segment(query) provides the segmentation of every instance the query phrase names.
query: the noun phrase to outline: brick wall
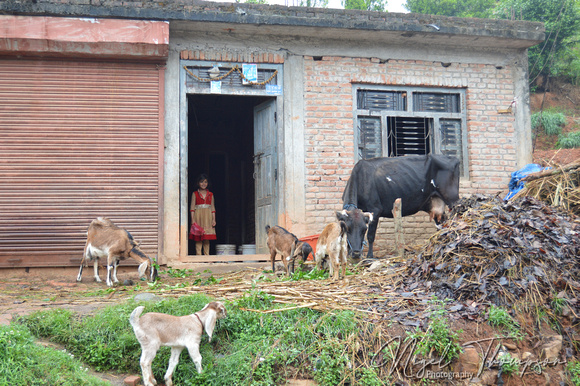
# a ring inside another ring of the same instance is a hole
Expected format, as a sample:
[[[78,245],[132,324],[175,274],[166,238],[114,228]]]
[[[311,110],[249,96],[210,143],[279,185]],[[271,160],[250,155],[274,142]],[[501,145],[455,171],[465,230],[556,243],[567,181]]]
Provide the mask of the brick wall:
[[[319,233],[325,224],[335,220],[335,211],[342,209],[342,193],[354,163],[353,84],[369,84],[426,87],[430,86],[466,89],[469,169],[469,178],[461,181],[460,194],[464,196],[476,193],[495,193],[506,190],[510,174],[516,167],[514,116],[510,114],[501,114],[497,111],[508,108],[514,98],[514,81],[511,77],[512,71],[507,67],[499,68],[489,65],[451,63],[443,65],[439,62],[393,60],[385,61],[363,58],[325,57],[319,58],[305,57],[305,138],[307,183],[306,190],[306,218],[308,229],[313,233]],[[408,245],[422,242],[431,236],[435,230],[427,215],[422,213],[404,218],[405,240]],[[377,236],[376,243],[379,254],[390,249],[388,244],[393,238],[392,220],[382,218]]]

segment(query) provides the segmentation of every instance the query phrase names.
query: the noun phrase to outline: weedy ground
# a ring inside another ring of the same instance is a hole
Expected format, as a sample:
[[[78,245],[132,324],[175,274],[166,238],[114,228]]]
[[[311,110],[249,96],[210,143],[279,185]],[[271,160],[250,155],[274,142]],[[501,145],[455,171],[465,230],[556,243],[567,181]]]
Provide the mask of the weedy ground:
[[[441,384],[437,381],[405,376],[418,369],[402,364],[407,356],[414,355],[429,363],[441,355],[445,361],[454,361],[463,349],[462,343],[488,337],[508,335],[527,338],[514,341],[524,350],[530,334],[526,326],[515,321],[513,310],[490,307],[488,314],[474,322],[453,318],[445,308],[449,306],[444,299],[433,298],[418,311],[413,311],[425,318],[423,327],[409,326],[369,317],[369,313],[346,309],[318,310],[307,307],[296,308],[259,289],[260,283],[291,284],[299,288],[318,281],[323,288],[329,284],[326,274],[320,272],[298,273],[291,279],[275,276],[267,271],[253,271],[246,275],[224,278],[209,271],[173,270],[164,271],[159,282],[151,283],[135,280],[136,285],[110,289],[88,280],[78,284],[43,279],[36,283],[13,281],[0,282],[6,301],[2,301],[2,308],[15,311],[10,325],[0,327],[0,384],[21,385],[37,384],[92,385],[111,384],[111,378],[103,375],[117,374],[121,380],[124,374],[140,374],[139,363],[140,347],[128,322],[129,315],[137,305],[134,295],[144,292],[155,293],[161,301],[144,303],[146,312],[154,311],[180,315],[190,314],[214,299],[206,294],[216,289],[233,288],[236,281],[253,282],[241,295],[225,299],[229,317],[219,320],[211,344],[204,335],[201,348],[204,372],[199,375],[188,355],[184,353],[174,375],[175,385],[269,385],[284,384],[290,379],[309,379],[320,385],[390,385],[402,380],[407,385]],[[580,363],[573,360],[558,368],[543,368],[543,374],[520,377],[518,362],[505,357],[500,364],[507,385],[533,384],[543,379],[546,373],[556,380],[559,372],[566,375],[564,381],[580,386]],[[170,354],[169,348],[162,348],[154,361],[153,370],[158,381],[162,381]],[[358,281],[362,274],[354,272],[349,275],[350,282]],[[58,349],[37,344],[40,339],[55,345]],[[412,310],[417,306],[409,303],[408,308]],[[192,285],[199,290],[190,291]]]

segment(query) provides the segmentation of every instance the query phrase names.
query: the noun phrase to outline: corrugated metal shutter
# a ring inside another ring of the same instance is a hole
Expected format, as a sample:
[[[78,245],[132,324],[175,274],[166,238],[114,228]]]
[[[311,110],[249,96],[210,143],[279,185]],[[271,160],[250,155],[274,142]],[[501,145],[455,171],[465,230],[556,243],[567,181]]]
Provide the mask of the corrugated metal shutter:
[[[86,230],[91,220],[99,216],[108,217],[118,225],[128,229],[146,252],[154,257],[157,253],[160,230],[160,159],[162,152],[160,145],[160,100],[162,76],[155,65],[58,61],[0,60],[0,267],[70,266],[79,264],[86,239]]]

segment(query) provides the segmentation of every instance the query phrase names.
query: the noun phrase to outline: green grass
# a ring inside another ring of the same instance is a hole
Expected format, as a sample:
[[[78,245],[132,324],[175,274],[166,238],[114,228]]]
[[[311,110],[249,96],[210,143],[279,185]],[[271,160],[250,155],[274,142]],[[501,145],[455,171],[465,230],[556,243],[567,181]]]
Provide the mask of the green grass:
[[[516,340],[523,340],[523,334],[519,325],[509,314],[506,310],[500,307],[496,307],[492,305],[490,308],[488,318],[488,323],[493,327],[499,328],[504,333],[508,335],[508,337],[512,338]]]
[[[519,373],[519,365],[520,361],[517,359],[511,356],[511,354],[507,353],[504,355],[500,357],[502,358],[499,358],[499,365],[503,373],[509,376],[516,375]]]
[[[534,132],[538,129],[541,120],[541,125],[545,133],[549,135],[558,135],[562,132],[562,128],[566,123],[566,118],[564,114],[559,112],[549,111],[543,111],[532,114],[531,120],[532,122],[532,129]]]
[[[373,326],[351,311],[337,311],[324,313],[306,308],[267,313],[261,311],[289,307],[275,303],[272,296],[260,291],[252,290],[234,301],[226,304],[228,317],[218,321],[211,344],[205,334],[200,348],[204,372],[199,375],[188,354],[184,352],[174,374],[174,382],[178,385],[276,385],[297,375],[312,378],[320,385],[336,385],[344,382],[365,385],[382,385],[380,370],[373,367],[360,357],[369,351],[361,348],[370,337],[376,339],[378,335]],[[93,316],[81,318],[72,312],[64,310],[52,310],[40,312],[19,318],[17,322],[34,334],[64,345],[71,354],[100,371],[115,371],[140,374],[139,362],[140,348],[128,320],[137,303],[132,301],[104,309]],[[161,312],[177,315],[185,315],[201,309],[210,299],[203,295],[197,294],[176,299],[169,299],[156,303],[145,303],[145,312]],[[169,348],[161,348],[153,364],[153,371],[156,378],[161,381],[167,368],[170,353]]]
[[[574,131],[576,132],[571,132],[566,135],[560,135],[556,144],[557,149],[558,148],[580,148],[580,131]]]
[[[426,357],[433,352],[447,361],[451,361],[459,356],[462,351],[462,349],[458,342],[459,334],[463,331],[452,331],[449,321],[446,317],[447,313],[445,306],[446,302],[438,299],[434,296],[431,302],[432,311],[429,317],[430,322],[425,332],[421,331],[418,327],[415,331],[411,333],[407,332],[407,340],[411,339],[417,342],[417,346],[416,352]]]
[[[65,386],[88,385],[108,385],[109,383],[88,374],[88,368],[72,355],[65,352],[41,346],[35,343],[33,335],[25,326],[14,324],[10,326],[0,326],[0,385],[61,385]]]

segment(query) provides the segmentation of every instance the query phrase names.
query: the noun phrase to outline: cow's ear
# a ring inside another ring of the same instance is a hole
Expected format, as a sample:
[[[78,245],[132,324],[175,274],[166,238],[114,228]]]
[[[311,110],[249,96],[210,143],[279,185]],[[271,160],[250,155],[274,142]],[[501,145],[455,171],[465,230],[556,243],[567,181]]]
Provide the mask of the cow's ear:
[[[373,220],[373,214],[370,212],[365,212],[364,214],[365,220],[367,224],[371,223]]]
[[[339,221],[346,221],[348,218],[348,214],[346,210],[341,210],[343,211],[338,211],[336,212],[336,216]]]

